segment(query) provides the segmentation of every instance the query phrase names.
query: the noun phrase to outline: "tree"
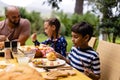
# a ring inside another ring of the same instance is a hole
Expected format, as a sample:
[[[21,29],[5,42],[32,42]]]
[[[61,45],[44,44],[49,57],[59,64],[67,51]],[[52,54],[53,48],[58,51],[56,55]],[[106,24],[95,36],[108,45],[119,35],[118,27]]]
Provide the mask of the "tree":
[[[120,1],[116,0],[96,0],[96,5],[99,10],[103,15],[102,20],[101,18],[101,23],[99,27],[102,28],[103,28],[104,31],[102,32],[105,32],[108,36],[109,40],[113,42],[114,44],[116,39],[119,35],[120,37]],[[110,40],[110,35],[112,32],[112,40]],[[116,11],[113,11],[114,10]]]
[[[43,20],[40,16],[40,13],[38,12],[33,11],[29,13],[30,12],[27,12],[25,8],[20,8],[21,17],[29,19],[29,20],[31,23],[31,33],[35,32],[40,33],[44,32],[43,31],[43,26],[42,28],[43,24]]]
[[[83,6],[84,0],[76,0],[74,12],[75,13],[79,14],[83,14]]]
[[[92,25],[93,25],[95,30],[94,31],[94,36],[97,35],[98,35],[97,27],[99,23],[99,18],[97,17],[93,14],[89,12],[86,13],[82,15],[76,14],[69,15],[65,13],[64,14],[61,10],[61,12],[56,12],[52,13],[54,17],[57,17],[60,21],[62,25],[63,26],[61,26],[63,30],[64,32],[65,30],[64,35],[69,36],[71,36],[71,28],[74,24],[82,21],[86,21]]]
[[[84,0],[76,0],[74,12],[75,13],[79,14],[83,14],[83,6]],[[59,9],[60,7],[59,8],[59,3],[63,1],[61,0],[46,0],[48,1],[44,1],[43,4],[48,3],[50,7],[51,5],[52,7],[53,8]]]

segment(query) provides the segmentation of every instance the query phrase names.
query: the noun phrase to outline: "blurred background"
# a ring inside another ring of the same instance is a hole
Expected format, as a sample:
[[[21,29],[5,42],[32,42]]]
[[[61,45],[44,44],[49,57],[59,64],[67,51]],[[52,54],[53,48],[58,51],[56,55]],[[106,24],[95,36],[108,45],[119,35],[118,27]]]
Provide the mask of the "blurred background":
[[[61,35],[64,35],[66,38],[68,42],[69,47],[68,50],[69,52],[69,48],[72,46],[71,37],[71,29],[72,25],[78,22],[82,21],[86,21],[93,25],[94,29],[94,34],[93,36],[98,38],[100,40],[104,40],[109,41],[115,43],[120,43],[120,0],[14,0],[16,1],[10,0],[0,0],[0,20],[2,20],[5,18],[4,13],[4,8],[9,5],[14,5],[20,7],[21,15],[24,18],[26,18],[30,20],[31,24],[31,35],[33,32],[37,32],[39,34],[38,36],[38,40],[41,41],[42,41],[47,38],[45,37],[43,34],[43,23],[44,19],[52,17],[56,17],[60,20],[61,24]],[[33,42],[29,39],[27,42],[28,45],[31,45],[32,43]],[[41,35],[42,37],[44,36],[44,38],[40,39]]]

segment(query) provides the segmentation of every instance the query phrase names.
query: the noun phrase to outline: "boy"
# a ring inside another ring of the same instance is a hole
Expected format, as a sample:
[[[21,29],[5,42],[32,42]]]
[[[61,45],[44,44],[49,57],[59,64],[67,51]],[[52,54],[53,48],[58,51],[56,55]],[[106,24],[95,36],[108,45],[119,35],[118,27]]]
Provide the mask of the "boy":
[[[68,55],[67,59],[62,57],[59,55],[57,55],[67,61],[70,65],[80,71],[85,73],[86,75],[94,80],[98,80],[100,77],[100,63],[98,54],[88,45],[89,39],[90,41],[92,34],[93,36],[93,29],[91,25],[85,22],[80,22],[82,23],[78,23],[74,25],[73,26],[71,30],[72,32],[72,41],[74,45],[71,49],[70,53]]]

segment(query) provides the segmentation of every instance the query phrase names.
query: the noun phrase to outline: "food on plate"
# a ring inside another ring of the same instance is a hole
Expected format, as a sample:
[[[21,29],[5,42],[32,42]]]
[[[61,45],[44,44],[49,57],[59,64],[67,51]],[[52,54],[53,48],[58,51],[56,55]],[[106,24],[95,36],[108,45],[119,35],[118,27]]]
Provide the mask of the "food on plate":
[[[42,67],[53,68],[61,66],[65,64],[66,62],[65,61],[60,59],[56,59],[55,61],[51,61],[45,58],[41,58],[43,59],[34,59],[32,62],[34,66],[38,67]],[[34,62],[34,60],[35,60],[35,61]]]
[[[35,49],[36,51],[35,58],[43,57],[43,55],[40,49],[39,50],[39,46],[36,46]]]
[[[46,56],[48,60],[53,61],[51,60],[56,60],[57,57],[56,56],[54,52],[49,52]]]
[[[44,80],[44,79],[40,73],[34,69],[28,66],[15,66],[13,67],[9,70],[8,71],[4,71],[0,72],[0,80]],[[34,74],[34,75],[33,76],[33,74]]]
[[[41,45],[37,47],[41,50],[43,57],[46,57],[46,54],[49,52],[54,52],[54,49],[53,48],[49,46],[44,44],[39,44]]]
[[[31,49],[36,51],[35,58],[44,57],[46,57],[46,53],[50,52],[54,52],[54,49],[52,47],[42,44],[39,45],[41,46],[21,46],[20,49],[24,51],[30,51]]]
[[[11,64],[6,63],[6,61],[0,61],[0,69],[3,69],[9,66]]]
[[[76,72],[72,70],[53,70],[49,72],[44,75],[43,77],[48,80],[57,80],[59,76],[60,77],[64,77],[63,78],[68,76],[72,76],[76,75]]]
[[[43,65],[43,64],[42,60],[33,60],[32,63],[36,65]]]
[[[0,69],[3,69],[7,67],[7,65],[4,65],[0,64]]]
[[[26,47],[26,51],[31,51],[31,47]]]
[[[45,75],[44,78],[46,80],[56,80],[59,79],[55,76],[51,76]]]
[[[63,71],[51,71],[49,72],[44,76],[43,77],[48,80],[57,80],[59,76],[60,77],[67,77],[68,75],[68,73]]]

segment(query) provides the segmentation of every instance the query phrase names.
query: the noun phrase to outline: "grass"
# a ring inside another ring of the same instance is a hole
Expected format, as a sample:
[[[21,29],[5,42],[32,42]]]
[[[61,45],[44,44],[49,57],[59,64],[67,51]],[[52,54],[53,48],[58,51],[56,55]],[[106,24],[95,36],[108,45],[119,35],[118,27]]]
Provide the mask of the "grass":
[[[72,46],[72,44],[71,37],[65,37],[67,41],[68,45],[67,46],[67,52],[69,52]],[[46,36],[42,34],[39,34],[41,35],[37,35],[39,36],[37,37],[39,41],[40,42],[41,42],[47,39],[47,36]],[[32,38],[29,38],[26,43],[28,45],[34,45],[31,39]],[[117,38],[116,41],[117,44],[120,44],[120,38]],[[97,40],[97,45],[96,43],[95,50],[97,48],[98,42]]]
[[[65,37],[67,41],[68,45],[67,46],[67,52],[69,52],[72,46],[72,44],[71,37]],[[41,34],[37,36],[37,40],[40,42],[41,42],[47,39],[47,36],[46,36],[42,34]],[[31,39],[32,38],[29,38],[26,43],[26,45],[34,45]]]

